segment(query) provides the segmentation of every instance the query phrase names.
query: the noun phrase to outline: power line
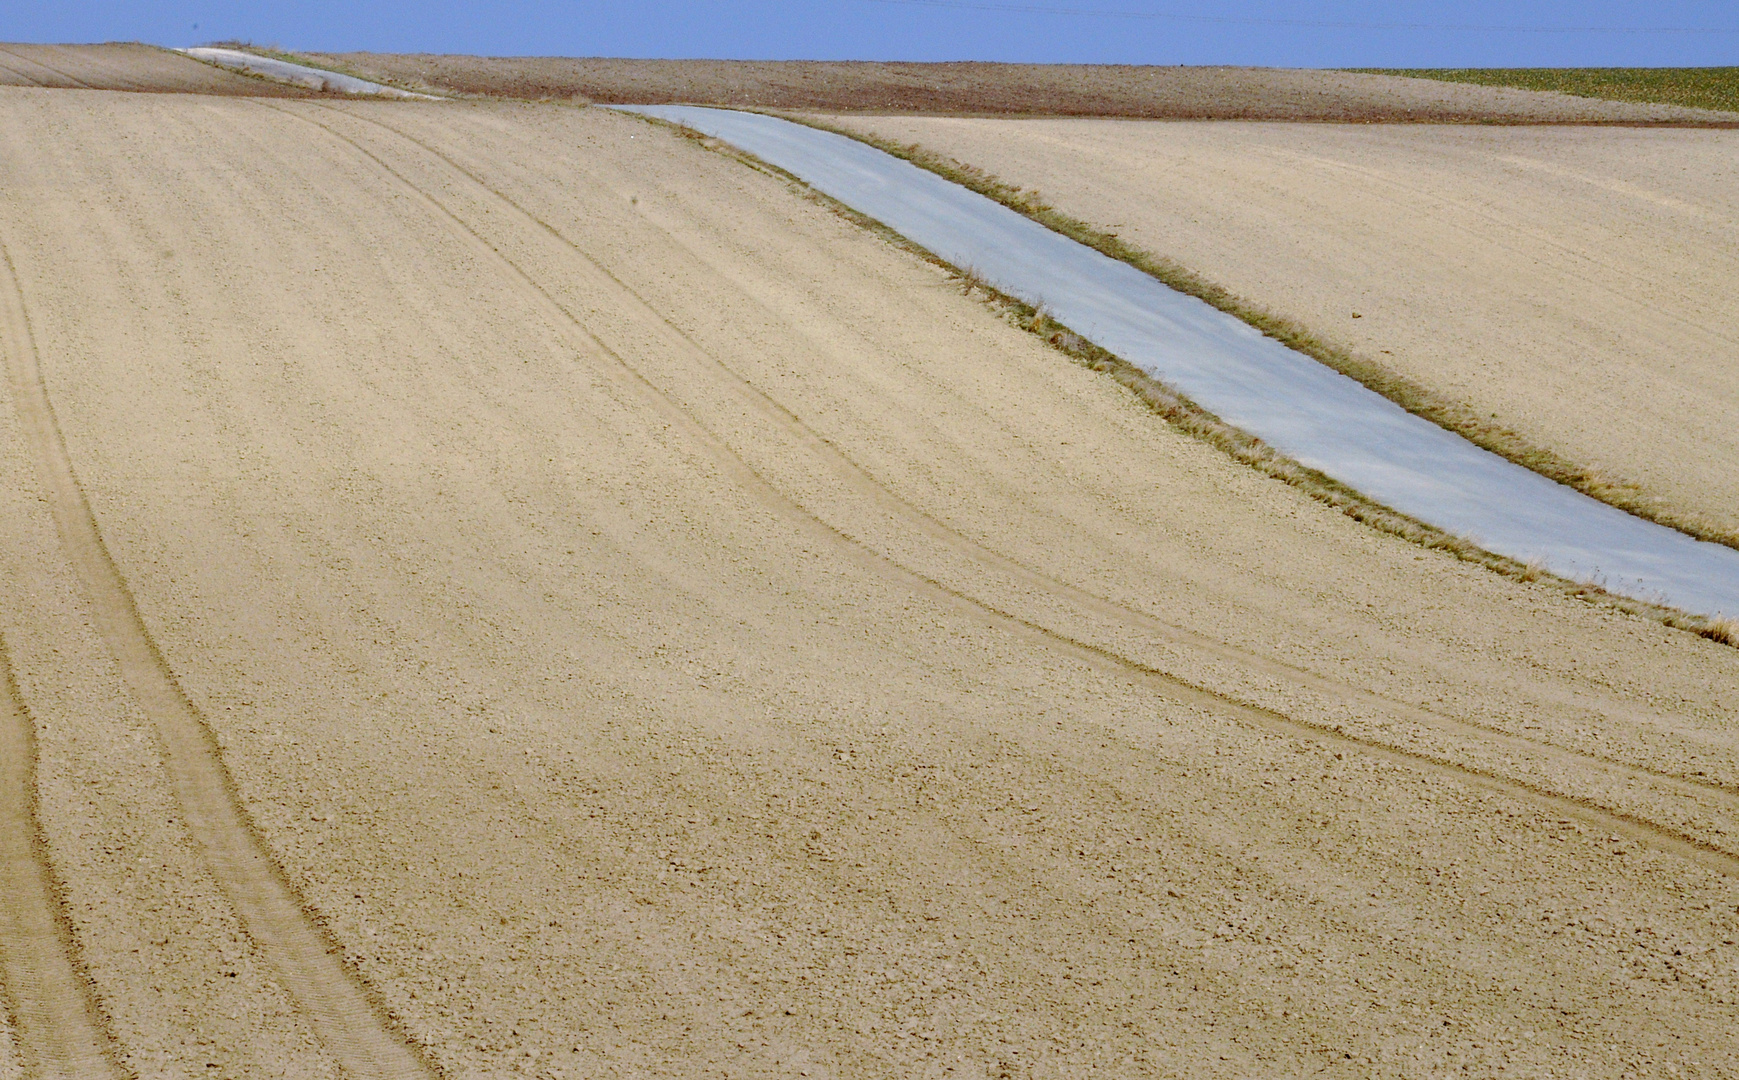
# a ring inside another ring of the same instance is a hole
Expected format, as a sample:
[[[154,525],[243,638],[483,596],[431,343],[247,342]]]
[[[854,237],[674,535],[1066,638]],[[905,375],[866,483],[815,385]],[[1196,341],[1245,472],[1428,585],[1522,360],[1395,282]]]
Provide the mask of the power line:
[[[974,0],[862,0],[868,3],[973,11],[1192,22],[1199,23],[1331,29],[1399,30],[1453,32],[1552,34],[1651,34],[1670,35],[1739,34],[1739,28],[1629,27],[1515,26],[1460,24],[1388,23],[1223,16],[1069,8],[1022,4],[987,3]]]

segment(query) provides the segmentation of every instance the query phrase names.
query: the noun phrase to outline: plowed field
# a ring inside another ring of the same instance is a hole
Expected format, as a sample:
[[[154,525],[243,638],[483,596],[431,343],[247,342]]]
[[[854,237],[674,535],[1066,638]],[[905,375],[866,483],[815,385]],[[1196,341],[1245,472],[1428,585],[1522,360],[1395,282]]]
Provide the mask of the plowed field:
[[[261,101],[0,88],[0,348],[0,625],[10,669],[0,720],[31,766],[0,773],[5,855],[3,1070],[241,1076],[1254,1076],[1739,1073],[1739,652],[1380,535],[1170,429],[1119,387],[1010,325],[950,278],[771,176],[633,117],[556,105]]]
[[[1560,93],[1446,83],[1388,75],[1320,70],[1216,66],[699,60],[354,53],[305,53],[307,62],[393,83],[441,92],[503,97],[645,104],[677,103],[874,113],[1385,122],[1736,125],[1739,114],[1681,106],[1603,101]]]
[[[270,97],[307,97],[313,93],[305,88],[249,76],[210,65],[162,48],[132,43],[93,45],[0,44],[0,86],[9,86]]]

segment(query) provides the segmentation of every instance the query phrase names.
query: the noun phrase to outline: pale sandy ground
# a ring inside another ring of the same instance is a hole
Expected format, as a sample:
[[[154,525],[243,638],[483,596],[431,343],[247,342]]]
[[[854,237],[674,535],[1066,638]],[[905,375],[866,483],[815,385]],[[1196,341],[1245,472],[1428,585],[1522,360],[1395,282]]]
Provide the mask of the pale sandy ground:
[[[337,1064],[277,973],[282,945],[245,931],[175,794],[151,711],[115,664],[152,644],[206,720],[267,846],[393,1022],[450,1076],[1739,1076],[1739,651],[1484,572],[1372,532],[1160,425],[1124,391],[1010,327],[932,268],[741,164],[630,117],[556,106],[286,103],[0,89],[0,238],[20,285],[5,311],[9,397],[0,413],[0,624],[39,737],[43,827],[83,964],[125,1065],[143,1076],[337,1076]],[[81,494],[53,484],[18,331],[22,307],[76,477],[121,576],[105,586],[57,532]]]
[[[1057,208],[1165,257],[1516,431],[1530,442],[1634,485],[1676,516],[1739,534],[1739,290],[1739,132],[1611,128],[1376,126],[836,117],[829,121],[933,149],[1040,192]]]
[[[25,1075],[14,1036],[14,1031],[9,1008],[4,1014],[0,1014],[0,1078],[7,1080],[21,1080]]]

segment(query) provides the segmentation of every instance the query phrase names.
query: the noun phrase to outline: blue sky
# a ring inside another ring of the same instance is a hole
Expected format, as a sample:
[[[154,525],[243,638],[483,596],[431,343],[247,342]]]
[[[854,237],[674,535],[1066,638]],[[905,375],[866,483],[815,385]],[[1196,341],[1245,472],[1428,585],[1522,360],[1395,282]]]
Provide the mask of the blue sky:
[[[822,4],[784,0],[601,0],[597,2],[410,0],[316,0],[308,2],[245,0],[6,0],[0,7],[0,41],[142,40],[174,47],[233,37],[295,49],[460,52],[508,55],[940,60],[951,59],[1062,62],[1273,64],[1291,66],[1510,66],[1739,64],[1739,3],[1734,0],[1507,0],[1322,0],[1290,3],[1276,0],[1009,0],[837,0]]]

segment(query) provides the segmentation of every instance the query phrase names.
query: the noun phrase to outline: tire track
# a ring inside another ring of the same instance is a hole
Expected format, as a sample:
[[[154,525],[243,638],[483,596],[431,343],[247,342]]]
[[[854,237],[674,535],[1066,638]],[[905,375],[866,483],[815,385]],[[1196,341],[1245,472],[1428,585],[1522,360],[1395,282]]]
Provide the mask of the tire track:
[[[1739,788],[1545,742],[1465,718],[1449,716],[1219,641],[1030,567],[968,537],[899,496],[852,459],[835,442],[810,427],[797,414],[704,348],[613,272],[558,231],[515,205],[527,217],[567,246],[678,338],[690,352],[721,372],[767,414],[775,414],[806,443],[813,455],[828,459],[838,479],[854,485],[854,493],[886,503],[931,540],[967,552],[976,562],[993,566],[1017,579],[1022,586],[1060,595],[1130,629],[1151,634],[1171,645],[1193,649],[1240,667],[1382,711],[1396,718],[1509,748],[1544,752],[1561,761],[1591,762],[1620,771],[1633,778],[1668,784],[1684,796],[1711,795],[1739,806]],[[426,149],[507,203],[512,201],[438,150],[377,120],[368,120]],[[672,242],[682,246],[682,240],[666,231]]]
[[[1739,789],[1603,755],[1586,752],[1418,706],[1220,641],[1031,567],[965,535],[899,496],[855,461],[833,440],[813,429],[793,411],[703,347],[601,263],[551,227],[533,218],[628,296],[633,304],[661,323],[701,362],[718,369],[760,412],[785,426],[811,455],[832,467],[835,479],[850,486],[856,496],[879,503],[935,543],[958,551],[980,566],[993,567],[1017,587],[1051,594],[1109,621],[1124,632],[1151,636],[1175,647],[1193,650],[1230,664],[1440,732],[1520,752],[1541,755],[1561,764],[1594,765],[1632,779],[1665,786],[1684,798],[1717,798],[1739,812]],[[457,168],[457,164],[431,147],[417,143]]]
[[[0,62],[0,75],[11,75],[22,81],[15,83],[7,82],[0,85],[4,85],[33,88],[40,88],[36,80],[24,72],[6,64]],[[11,56],[0,49],[0,53]]]
[[[1739,856],[1702,839],[1645,818],[1527,781],[1310,721],[1297,719],[1151,666],[1108,647],[1040,623],[894,559],[802,505],[771,482],[714,433],[589,329],[514,261],[441,202],[361,143],[296,109],[260,102],[256,103],[308,123],[349,146],[452,228],[453,233],[481,256],[500,267],[560,330],[564,325],[579,351],[607,361],[618,381],[644,397],[650,406],[706,450],[726,473],[790,519],[852,550],[860,559],[971,610],[994,625],[1042,641],[1098,668],[1143,678],[1164,698],[1199,707],[1282,736],[1348,747],[1398,765],[1445,776],[1644,842],[1728,875],[1739,876]],[[552,227],[436,149],[387,124],[330,106],[314,106],[381,128],[423,150],[487,192],[534,229],[549,234],[615,284],[635,307],[666,327],[708,364],[727,373],[757,407],[796,435],[856,491],[888,509],[928,537],[1028,585],[1222,659],[1457,734],[1552,757],[1587,770],[1606,770],[1708,796],[1727,792],[1623,763],[1611,762],[1425,711],[1202,637],[1025,567],[959,534],[889,491],[823,436],[674,327],[643,298]]]
[[[78,78],[69,73],[32,59],[20,55],[10,49],[0,47],[0,53],[10,57],[17,61],[49,72],[73,84],[73,88],[99,89],[93,85]],[[20,71],[20,75],[33,81],[39,88],[55,88],[51,84],[43,83],[35,77]]]
[[[0,1000],[6,1003],[26,1075],[41,1080],[99,1080],[126,1076],[115,1057],[113,1040],[82,966],[42,835],[36,785],[37,752],[34,725],[19,692],[4,642],[0,639]]]
[[[811,458],[827,464],[835,480],[847,486],[857,498],[876,505],[935,544],[957,551],[977,566],[994,568],[1018,591],[1050,594],[1111,624],[1123,633],[1154,637],[1176,648],[1193,650],[1229,664],[1439,732],[1516,752],[1540,756],[1559,765],[1590,767],[1669,790],[1682,799],[1715,799],[1739,813],[1739,791],[1718,783],[1654,769],[1629,761],[1576,750],[1408,703],[1213,639],[1030,567],[964,535],[890,490],[830,439],[813,429],[796,413],[707,350],[588,252],[439,150],[382,121],[324,105],[329,110],[380,128],[435,156],[575,254],[622,295],[625,307],[633,307],[666,329],[681,349],[722,375],[741,400],[794,436]]]
[[[384,1010],[342,960],[341,950],[302,903],[251,822],[225,766],[216,739],[178,683],[148,631],[122,574],[110,555],[72,465],[43,378],[15,265],[0,243],[0,310],[9,329],[4,358],[22,431],[50,505],[66,555],[84,587],[95,626],[115,658],[134,697],[157,730],[165,766],[189,831],[202,848],[208,869],[234,907],[245,930],[327,1048],[351,1077],[409,1080],[434,1076],[437,1070],[393,1027]]]

